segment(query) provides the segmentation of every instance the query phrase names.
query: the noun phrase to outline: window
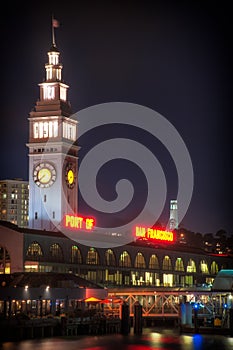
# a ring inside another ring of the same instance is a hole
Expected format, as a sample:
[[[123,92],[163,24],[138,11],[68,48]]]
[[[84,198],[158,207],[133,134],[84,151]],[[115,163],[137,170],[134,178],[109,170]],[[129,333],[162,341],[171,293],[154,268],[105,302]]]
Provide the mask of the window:
[[[152,255],[151,256],[149,262],[149,269],[159,269],[159,265],[157,256],[154,254]]]
[[[167,287],[169,286],[170,288],[173,284],[173,275],[171,274],[163,274],[163,285]]]
[[[50,100],[55,98],[55,87],[50,85],[45,85],[43,91],[44,95],[43,93],[43,98],[46,100]],[[50,78],[51,76],[51,70],[47,70],[47,74],[48,74]]]
[[[87,264],[92,264],[96,265],[99,264],[99,256],[95,248],[90,248],[87,254],[86,263]]]
[[[40,244],[37,242],[35,241],[31,243],[28,247],[26,255],[29,257],[34,257],[43,256],[43,254]]]
[[[129,253],[126,251],[124,251],[120,256],[119,262],[119,266],[122,267],[131,267],[131,259]]]
[[[58,61],[59,56],[57,55],[60,55],[56,52],[50,52],[48,53],[49,57],[49,64],[56,65],[59,63],[59,59]]]
[[[43,121],[37,122],[36,121],[33,125],[33,134],[34,138],[40,138],[57,137],[58,135],[58,122],[56,119],[55,121],[41,122]],[[38,151],[39,153],[39,148]]]
[[[82,258],[80,250],[76,245],[73,245],[71,248],[71,262],[74,263],[81,264],[82,262]]]
[[[114,253],[111,249],[108,249],[105,253],[105,262],[107,266],[116,266],[116,261]]]
[[[67,139],[75,141],[76,139],[76,125],[74,124],[72,124],[66,121],[64,121],[63,124],[63,137]]]
[[[55,243],[51,245],[50,248],[49,253],[50,251],[50,256],[59,260],[63,259],[63,253],[61,248],[59,244]]]
[[[175,264],[175,271],[184,271],[184,264],[182,258],[177,258]]]
[[[0,247],[0,274],[10,274],[11,270],[10,272],[11,265],[10,267],[10,256],[6,248],[2,247]]]
[[[194,261],[195,260],[189,259],[187,267],[187,272],[196,272],[196,265]]]
[[[146,268],[146,265],[144,255],[140,252],[138,252],[135,259],[135,268]]]
[[[200,263],[200,270],[202,273],[209,274],[209,271],[207,262],[204,260],[203,259]]]
[[[214,260],[211,264],[210,271],[211,269],[211,274],[217,274],[219,271],[218,265]]]
[[[163,260],[162,267],[163,270],[172,270],[172,266],[170,257],[169,256],[165,256]]]
[[[66,98],[67,91],[66,88],[62,87],[60,87],[60,98],[61,100],[66,101],[67,96]]]

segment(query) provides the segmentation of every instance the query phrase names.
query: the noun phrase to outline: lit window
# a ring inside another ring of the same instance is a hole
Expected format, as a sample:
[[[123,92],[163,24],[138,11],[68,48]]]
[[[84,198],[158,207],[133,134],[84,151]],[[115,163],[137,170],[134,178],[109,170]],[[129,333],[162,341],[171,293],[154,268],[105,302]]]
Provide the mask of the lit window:
[[[60,88],[60,99],[64,101],[66,101],[66,91],[67,93],[66,88],[62,87],[61,87]]]
[[[202,273],[204,273],[208,274],[209,272],[208,266],[205,260],[202,260],[200,263],[200,269]]]
[[[135,268],[146,268],[145,258],[144,257],[142,253],[140,252],[138,252],[135,259]]]
[[[44,88],[44,99],[46,100],[50,100],[55,98],[55,87],[50,85],[45,85]]]
[[[184,271],[184,264],[182,258],[177,258],[175,264],[175,271]]]
[[[110,249],[108,249],[105,254],[105,261],[107,266],[116,266],[116,262],[114,252]]]
[[[170,257],[169,256],[165,256],[163,260],[162,267],[163,270],[172,270],[172,266]]]
[[[73,245],[71,248],[71,262],[74,263],[81,264],[82,262],[82,258],[80,250],[77,246]]]
[[[189,259],[187,267],[187,272],[196,272],[196,266],[194,260],[190,259]]]
[[[57,259],[62,260],[63,258],[63,253],[61,248],[59,244],[55,243],[51,245],[50,248],[50,256]]]
[[[217,274],[219,271],[218,265],[214,260],[211,264],[211,266],[210,271],[211,269],[211,274]]]
[[[119,266],[122,267],[131,267],[131,259],[129,253],[126,251],[124,251],[120,256],[119,262]]]
[[[27,250],[27,251],[26,255],[31,257],[34,256],[43,256],[43,254],[40,244],[37,242],[32,242],[29,246]]]
[[[92,264],[96,265],[99,264],[99,256],[95,248],[90,248],[87,254],[86,263],[88,264]]]

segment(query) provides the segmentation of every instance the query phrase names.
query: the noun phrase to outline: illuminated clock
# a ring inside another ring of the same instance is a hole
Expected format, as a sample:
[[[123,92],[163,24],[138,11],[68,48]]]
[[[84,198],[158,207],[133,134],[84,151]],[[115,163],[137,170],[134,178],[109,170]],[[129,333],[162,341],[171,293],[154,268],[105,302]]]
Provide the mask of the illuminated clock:
[[[35,166],[33,173],[33,178],[36,185],[42,188],[46,188],[49,187],[55,182],[56,178],[56,170],[54,166],[51,163],[43,162]]]
[[[74,165],[71,163],[69,163],[66,167],[65,171],[65,175],[66,183],[69,188],[73,188],[75,184],[75,174]]]

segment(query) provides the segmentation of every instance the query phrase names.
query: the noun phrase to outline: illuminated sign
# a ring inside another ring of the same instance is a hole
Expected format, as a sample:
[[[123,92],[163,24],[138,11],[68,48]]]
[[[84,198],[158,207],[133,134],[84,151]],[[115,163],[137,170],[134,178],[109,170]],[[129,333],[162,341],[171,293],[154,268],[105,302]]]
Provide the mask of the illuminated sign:
[[[86,230],[90,231],[94,228],[95,222],[95,221],[93,218],[85,217],[74,215],[70,215],[66,214],[64,219],[64,223],[65,227],[72,229],[79,230]]]
[[[174,242],[174,236],[173,232],[169,231],[166,231],[158,229],[149,228],[138,226],[136,226],[135,232],[135,236],[139,238],[139,237],[150,240],[163,241],[170,242]]]

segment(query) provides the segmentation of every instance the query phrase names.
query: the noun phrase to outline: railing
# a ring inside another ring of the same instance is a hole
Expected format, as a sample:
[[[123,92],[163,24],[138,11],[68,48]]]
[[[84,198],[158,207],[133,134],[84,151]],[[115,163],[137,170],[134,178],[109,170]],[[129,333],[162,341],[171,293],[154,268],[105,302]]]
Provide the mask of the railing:
[[[108,288],[108,298],[118,298],[129,305],[130,315],[132,318],[134,315],[134,307],[136,302],[139,302],[142,307],[142,316],[147,317],[160,318],[158,317],[173,318],[180,318],[180,307],[181,303],[188,302],[192,304],[198,303],[199,307],[199,315],[204,317],[213,317],[214,314],[221,315],[224,310],[223,306],[226,295],[226,293],[220,293],[212,292],[207,289],[200,290],[191,287],[190,290],[180,290],[177,288],[174,290],[166,290],[166,288],[161,289],[157,288],[156,290],[151,288],[125,288],[120,290],[119,288]],[[113,303],[105,305],[105,312],[112,312],[115,314],[120,311],[120,304],[117,305]]]

